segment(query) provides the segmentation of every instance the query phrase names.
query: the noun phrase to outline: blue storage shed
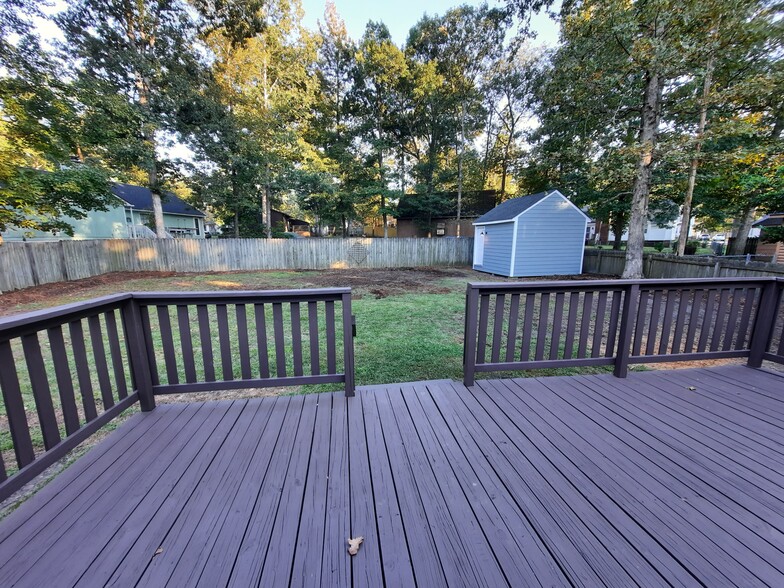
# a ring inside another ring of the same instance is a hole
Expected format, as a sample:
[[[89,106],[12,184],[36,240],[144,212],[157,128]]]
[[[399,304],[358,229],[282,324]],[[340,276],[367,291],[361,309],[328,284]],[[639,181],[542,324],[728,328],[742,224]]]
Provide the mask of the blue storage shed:
[[[549,190],[544,192],[512,199],[506,201],[474,221],[475,233],[473,269],[507,277],[518,277],[578,274],[582,272],[582,267],[586,227],[589,217],[557,190]]]

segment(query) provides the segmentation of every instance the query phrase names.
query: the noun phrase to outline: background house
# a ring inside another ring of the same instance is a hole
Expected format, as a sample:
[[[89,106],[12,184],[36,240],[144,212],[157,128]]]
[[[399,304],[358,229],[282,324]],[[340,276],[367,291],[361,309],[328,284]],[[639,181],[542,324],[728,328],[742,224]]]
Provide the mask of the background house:
[[[475,270],[512,277],[580,274],[582,270],[584,242],[589,217],[556,189],[505,201],[475,221],[475,232],[473,266]]]
[[[152,193],[148,188],[126,184],[116,184],[111,188],[116,200],[104,211],[92,210],[82,219],[64,218],[74,229],[73,238],[64,233],[53,234],[46,232],[14,229],[3,232],[3,238],[9,241],[75,239],[154,238],[153,222]],[[162,203],[164,223],[167,233],[173,237],[204,238],[205,231],[204,222],[205,214],[170,192],[164,192],[162,196]]]
[[[429,195],[419,194],[407,194],[400,198],[397,210],[397,237],[432,237],[457,236],[457,192],[448,192]],[[481,191],[467,191],[462,193],[460,232],[460,237],[474,237],[473,221],[494,207],[499,194],[494,190],[483,190]]]
[[[771,256],[773,263],[784,263],[784,241],[771,242],[764,242],[761,240],[757,243],[756,250],[756,255]],[[759,230],[763,230],[767,227],[780,227],[784,226],[784,212],[774,212],[764,216],[764,217],[753,223],[753,228]]]

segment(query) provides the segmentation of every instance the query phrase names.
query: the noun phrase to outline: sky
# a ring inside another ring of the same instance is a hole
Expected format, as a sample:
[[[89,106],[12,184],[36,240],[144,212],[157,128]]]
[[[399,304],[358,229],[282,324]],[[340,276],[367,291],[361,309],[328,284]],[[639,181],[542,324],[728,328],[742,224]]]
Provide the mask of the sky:
[[[410,28],[419,21],[424,14],[439,15],[456,6],[465,4],[476,5],[483,3],[479,0],[395,0],[388,1],[369,0],[333,0],[339,14],[345,22],[350,37],[356,40],[362,36],[367,22],[371,20],[385,22],[395,43],[400,46],[406,41]],[[533,28],[538,34],[536,43],[554,46],[558,39],[557,25],[545,15],[541,14],[534,17],[532,21]],[[302,0],[302,5],[305,12],[303,23],[312,30],[316,29],[318,20],[323,20],[326,0]],[[489,7],[503,6],[500,2],[489,0]]]

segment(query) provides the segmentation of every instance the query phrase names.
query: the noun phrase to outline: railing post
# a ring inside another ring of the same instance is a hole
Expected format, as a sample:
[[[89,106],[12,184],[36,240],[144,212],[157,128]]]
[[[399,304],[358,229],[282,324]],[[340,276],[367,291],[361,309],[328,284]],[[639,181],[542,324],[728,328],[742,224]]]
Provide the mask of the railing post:
[[[747,364],[749,367],[758,368],[762,365],[763,356],[767,349],[772,335],[778,309],[780,295],[778,281],[774,277],[764,286],[758,306],[749,348],[749,356]]]
[[[152,411],[155,407],[155,401],[153,393],[151,375],[148,356],[138,302],[131,297],[122,308],[122,317],[125,328],[131,371],[142,411]]]
[[[475,373],[477,342],[477,324],[478,302],[478,290],[469,283],[467,286],[466,297],[464,334],[464,356],[463,361],[464,375],[463,382],[466,387],[472,386],[475,381]]]
[[[343,335],[344,357],[345,391],[346,397],[353,397],[355,393],[354,339],[356,331],[355,322],[355,318],[351,312],[351,292],[342,294]]]
[[[622,309],[621,318],[620,331],[618,339],[618,344],[615,361],[614,374],[616,377],[623,378],[627,377],[632,334],[634,329],[634,321],[637,313],[637,309],[640,287],[638,283],[633,283],[626,290]]]

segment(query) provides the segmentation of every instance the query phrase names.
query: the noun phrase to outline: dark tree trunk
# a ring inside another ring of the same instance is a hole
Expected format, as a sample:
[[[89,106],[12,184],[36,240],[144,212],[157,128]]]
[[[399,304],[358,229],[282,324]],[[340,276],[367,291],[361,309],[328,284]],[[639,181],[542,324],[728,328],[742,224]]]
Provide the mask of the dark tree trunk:
[[[658,135],[659,115],[662,87],[662,80],[657,72],[647,71],[646,80],[638,143],[640,151],[632,193],[632,201],[628,234],[625,265],[622,278],[631,279],[643,278],[643,253],[648,205],[651,183],[652,167]]]

